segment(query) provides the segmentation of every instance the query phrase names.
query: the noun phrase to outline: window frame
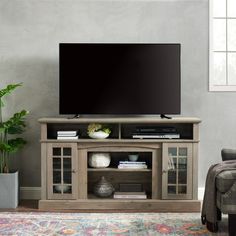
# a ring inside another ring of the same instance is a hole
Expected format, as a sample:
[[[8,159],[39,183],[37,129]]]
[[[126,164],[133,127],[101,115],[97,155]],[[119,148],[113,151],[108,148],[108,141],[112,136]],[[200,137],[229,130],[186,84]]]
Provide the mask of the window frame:
[[[228,49],[228,31],[228,19],[235,19],[236,21],[236,17],[228,17],[228,11],[227,6],[228,0],[224,0],[226,1],[226,16],[224,17],[214,17],[213,14],[213,5],[214,0],[209,0],[209,91],[215,92],[219,91],[220,92],[227,92],[227,91],[231,92],[236,91],[236,84],[234,85],[228,84],[227,86],[229,65],[228,62],[228,53],[232,51],[229,50]],[[214,51],[213,46],[213,23],[214,19],[226,19],[226,50],[224,51],[219,51],[226,54],[226,85],[219,85],[213,84],[213,83],[212,79],[214,74],[213,72],[214,68],[213,61],[213,54],[218,51],[216,51]],[[236,51],[234,51],[232,52],[236,53]]]

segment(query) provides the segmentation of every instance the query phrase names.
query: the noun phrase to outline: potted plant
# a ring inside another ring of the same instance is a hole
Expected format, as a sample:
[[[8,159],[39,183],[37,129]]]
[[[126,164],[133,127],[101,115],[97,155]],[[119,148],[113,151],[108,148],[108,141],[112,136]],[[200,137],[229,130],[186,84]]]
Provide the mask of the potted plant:
[[[3,98],[8,95],[12,93],[16,88],[22,85],[22,82],[17,84],[11,84],[4,88],[0,90],[0,208],[16,208],[18,204],[19,194],[18,196],[19,188],[18,175],[18,171],[12,170],[10,168],[9,157],[11,153],[15,153],[25,145],[26,141],[19,137],[16,136],[24,131],[25,123],[24,119],[28,112],[29,111],[23,110],[16,113],[8,119],[4,121],[3,118],[3,109],[4,105]]]
[[[87,134],[88,132],[89,137],[93,138],[102,139],[106,138],[110,135],[111,131],[111,130],[107,125],[95,123],[91,123],[93,124],[89,124],[87,130]]]

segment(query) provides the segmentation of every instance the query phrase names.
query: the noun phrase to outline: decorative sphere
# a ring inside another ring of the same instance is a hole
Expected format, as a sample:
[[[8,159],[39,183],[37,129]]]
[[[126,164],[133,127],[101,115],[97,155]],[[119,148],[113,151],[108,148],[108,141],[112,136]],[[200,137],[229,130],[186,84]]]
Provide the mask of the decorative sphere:
[[[111,159],[110,153],[91,153],[89,156],[89,160],[88,162],[90,167],[99,168],[104,168],[109,166]]]

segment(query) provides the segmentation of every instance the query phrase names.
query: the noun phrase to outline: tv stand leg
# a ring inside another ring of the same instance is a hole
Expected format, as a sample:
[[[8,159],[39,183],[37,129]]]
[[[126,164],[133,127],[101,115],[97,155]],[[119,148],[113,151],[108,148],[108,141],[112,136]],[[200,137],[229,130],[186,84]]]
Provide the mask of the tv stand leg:
[[[162,114],[159,116],[163,119],[172,119],[172,117],[167,116],[163,114]]]

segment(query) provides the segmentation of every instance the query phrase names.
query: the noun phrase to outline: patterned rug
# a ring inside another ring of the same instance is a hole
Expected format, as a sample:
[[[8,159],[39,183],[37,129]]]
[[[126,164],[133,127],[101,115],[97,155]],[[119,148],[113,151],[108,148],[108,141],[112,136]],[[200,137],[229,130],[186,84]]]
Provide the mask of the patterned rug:
[[[100,236],[120,236],[124,235],[135,236],[156,236],[161,235],[170,236],[179,235],[184,236],[189,235],[198,236],[211,235],[201,223],[199,213],[52,213],[36,212],[30,213],[4,212],[0,214],[0,235],[34,236],[59,235]],[[221,236],[225,234],[217,234]]]

